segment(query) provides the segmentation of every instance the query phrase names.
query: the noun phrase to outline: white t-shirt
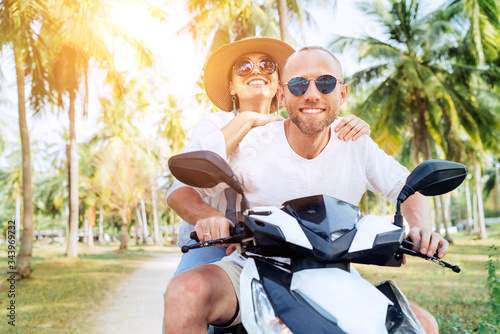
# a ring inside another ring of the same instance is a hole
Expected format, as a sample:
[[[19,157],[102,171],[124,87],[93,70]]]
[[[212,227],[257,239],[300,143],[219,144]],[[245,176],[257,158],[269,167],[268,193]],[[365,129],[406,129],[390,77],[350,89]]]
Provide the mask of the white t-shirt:
[[[354,141],[345,141],[338,138],[338,134],[332,131],[331,138],[322,152],[315,159],[306,159],[296,154],[287,142],[284,129],[284,120],[252,129],[243,139],[229,158],[229,162],[236,176],[243,185],[250,207],[259,206],[275,206],[280,207],[283,202],[296,198],[314,195],[323,194],[343,200],[357,206],[366,190],[383,194],[389,200],[394,203],[410,172],[377,146],[368,135]],[[218,196],[227,185],[222,184],[210,189],[196,189],[205,196]]]

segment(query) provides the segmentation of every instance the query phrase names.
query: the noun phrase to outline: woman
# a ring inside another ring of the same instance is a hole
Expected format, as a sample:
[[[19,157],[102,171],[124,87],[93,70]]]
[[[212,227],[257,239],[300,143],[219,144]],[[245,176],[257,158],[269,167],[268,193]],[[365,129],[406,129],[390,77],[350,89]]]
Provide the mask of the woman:
[[[222,46],[210,57],[205,67],[204,80],[207,97],[223,112],[207,114],[195,127],[190,143],[197,142],[197,147],[213,151],[225,158],[229,157],[238,144],[251,128],[284,119],[272,114],[279,110],[276,94],[280,78],[280,70],[294,50],[287,44],[276,39],[264,38],[248,38]],[[183,220],[179,234],[178,245],[182,246],[193,242],[188,236],[194,229],[194,224],[201,218],[216,215],[224,216],[236,224],[236,194],[231,188],[217,198],[206,198],[204,202],[195,190],[175,180],[167,195],[167,203]],[[199,249],[191,250],[183,256],[175,274],[202,264],[214,262],[225,256],[225,247],[207,247]],[[369,125],[355,116],[351,115],[342,120],[334,130],[340,132],[339,138],[356,140],[364,134],[369,134]],[[225,146],[215,145],[215,142],[220,143],[220,136],[224,137]],[[190,151],[189,143],[183,151]],[[203,205],[206,201],[210,206]]]

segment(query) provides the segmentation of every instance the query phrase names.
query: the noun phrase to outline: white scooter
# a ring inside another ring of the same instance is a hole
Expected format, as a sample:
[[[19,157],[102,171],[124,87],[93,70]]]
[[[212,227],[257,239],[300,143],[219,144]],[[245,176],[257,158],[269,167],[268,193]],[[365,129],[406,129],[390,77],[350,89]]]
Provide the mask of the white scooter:
[[[451,191],[460,185],[467,174],[467,168],[461,164],[447,161],[429,160],[418,166],[409,176],[398,198],[394,222],[386,218],[370,215],[363,216],[359,208],[340,200],[323,195],[304,197],[285,202],[282,207],[248,207],[242,186],[227,163],[215,153],[208,151],[195,151],[174,156],[169,161],[169,169],[178,180],[195,187],[210,188],[223,181],[242,195],[241,210],[242,219],[233,230],[230,237],[182,247],[185,253],[190,249],[220,244],[235,243],[240,254],[247,258],[240,279],[240,303],[243,327],[226,331],[226,333],[335,333],[425,333],[402,293],[392,281],[386,281],[374,286],[359,276],[350,264],[357,263],[384,266],[401,266],[403,254],[421,257],[458,272],[460,268],[443,261],[436,256],[428,257],[417,252],[419,246],[405,240],[400,204],[417,191],[427,196],[439,195]]]

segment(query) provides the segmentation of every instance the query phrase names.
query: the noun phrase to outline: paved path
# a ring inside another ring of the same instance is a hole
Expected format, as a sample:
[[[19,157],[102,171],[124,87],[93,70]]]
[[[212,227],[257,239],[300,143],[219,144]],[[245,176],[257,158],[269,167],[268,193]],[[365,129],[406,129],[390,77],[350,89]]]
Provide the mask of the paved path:
[[[167,254],[161,253],[154,253],[150,260],[145,263],[143,267],[137,270],[120,286],[116,289],[115,297],[108,301],[108,305],[104,305],[104,311],[100,313],[96,320],[97,327],[93,334],[113,334],[117,333],[130,334],[139,334],[156,333],[161,334],[163,311],[163,293],[177,266],[182,254],[178,253]]]

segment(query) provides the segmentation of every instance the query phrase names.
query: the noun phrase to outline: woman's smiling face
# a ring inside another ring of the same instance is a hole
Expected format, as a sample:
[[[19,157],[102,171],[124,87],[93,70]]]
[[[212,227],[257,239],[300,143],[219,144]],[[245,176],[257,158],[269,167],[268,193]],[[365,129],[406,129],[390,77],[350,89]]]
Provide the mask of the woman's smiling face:
[[[239,100],[240,108],[244,107],[246,101],[251,101],[257,99],[269,100],[269,106],[276,93],[279,83],[278,69],[271,74],[267,74],[259,69],[258,63],[263,59],[273,59],[264,53],[249,53],[239,58],[235,63],[243,59],[251,61],[254,65],[251,71],[248,75],[241,76],[232,71],[232,80],[230,84],[231,94],[232,95],[236,94]]]

